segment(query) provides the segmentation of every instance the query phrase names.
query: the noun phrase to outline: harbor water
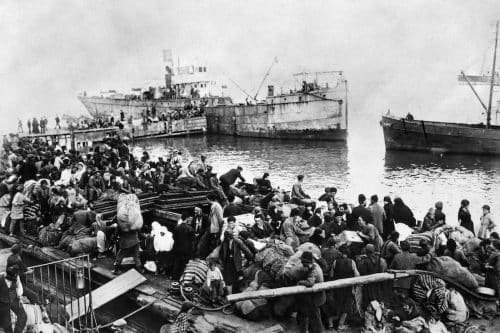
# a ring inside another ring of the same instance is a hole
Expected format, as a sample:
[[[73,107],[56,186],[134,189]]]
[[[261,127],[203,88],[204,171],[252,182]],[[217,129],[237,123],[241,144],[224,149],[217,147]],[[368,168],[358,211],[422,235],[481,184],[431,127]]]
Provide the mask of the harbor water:
[[[238,165],[243,167],[243,175],[249,181],[269,171],[272,186],[290,190],[298,174],[305,174],[304,189],[313,198],[318,198],[326,187],[337,187],[339,202],[357,203],[358,193],[364,193],[367,197],[377,193],[380,203],[384,195],[400,196],[413,211],[417,220],[422,220],[426,212],[437,201],[444,202],[444,211],[447,216],[447,223],[453,225],[457,224],[457,214],[462,198],[471,201],[470,208],[476,230],[480,227],[481,205],[487,204],[491,206],[494,219],[500,225],[500,157],[462,155],[446,155],[410,152],[385,152],[382,141],[374,140],[361,140],[351,136],[347,142],[273,140],[224,136],[193,136],[185,138],[139,141],[134,144],[133,153],[138,156],[147,151],[153,157],[164,156],[173,149],[182,150],[183,162],[188,162],[204,154],[219,176]]]

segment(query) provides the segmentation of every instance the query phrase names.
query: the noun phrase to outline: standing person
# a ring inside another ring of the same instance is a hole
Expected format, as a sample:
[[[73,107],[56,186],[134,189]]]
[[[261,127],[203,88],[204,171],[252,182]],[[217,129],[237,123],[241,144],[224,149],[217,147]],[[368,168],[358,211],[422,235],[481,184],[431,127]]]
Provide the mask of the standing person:
[[[209,222],[210,224],[209,229],[210,237],[209,241],[210,245],[209,244],[210,251],[216,248],[218,244],[224,223],[223,216],[223,210],[221,204],[217,200],[217,195],[212,192],[207,195],[207,198],[210,204]]]
[[[18,120],[18,131],[19,133],[23,133],[22,121],[19,119]]]
[[[32,121],[32,130],[33,134],[38,134],[39,132],[39,123],[37,119],[37,118],[34,117]]]
[[[435,203],[435,220],[440,224],[445,224],[446,222],[446,216],[443,212],[443,202],[439,201]]]
[[[209,222],[208,217],[207,215],[203,213],[202,208],[198,206],[197,205],[194,209],[194,215],[192,221],[192,226],[194,233],[194,244],[193,248],[195,252],[202,236],[208,231],[209,226]]]
[[[23,294],[23,287],[19,277],[19,268],[16,264],[11,266],[7,267],[5,275],[0,275],[0,326],[6,333],[22,333],[26,325],[27,317],[26,313],[21,303],[20,298]],[[10,311],[14,312],[17,318],[14,330],[12,330],[11,316]]]
[[[366,208],[366,196],[363,194],[359,194],[358,197],[358,206],[354,207],[352,210],[352,218],[357,221],[359,217],[362,217],[364,221],[368,223],[373,224],[372,214],[370,210]]]
[[[496,225],[492,218],[489,205],[483,205],[482,209],[483,213],[480,219],[481,223],[480,228],[478,234],[478,238],[482,239],[483,240],[488,239],[490,234],[496,226]]]
[[[341,255],[342,256],[333,262],[329,275],[332,280],[355,277],[360,275],[357,269],[356,264],[353,260],[349,258],[349,248],[346,243],[339,248]],[[337,331],[346,330],[345,321],[349,312],[350,314],[353,301],[352,287],[342,288],[333,290],[333,298],[335,301],[334,307],[336,311],[335,312],[339,317],[338,327]],[[328,320],[329,328],[333,328],[332,319],[331,316]]]
[[[393,231],[386,242],[383,245],[381,249],[381,255],[386,261],[388,266],[389,265],[391,264],[393,259],[397,254],[401,252],[401,248],[398,244],[399,234],[397,231]]]
[[[119,239],[118,242],[119,248],[114,264],[114,268],[112,272],[114,275],[120,274],[120,270],[123,259],[126,255],[132,256],[134,260],[135,267],[139,272],[143,272],[142,266],[140,258],[140,248],[138,235],[138,231],[135,230],[125,231],[120,227],[118,229],[118,235]]]
[[[365,248],[365,255],[361,257],[357,265],[360,275],[364,276],[377,273],[381,273],[386,271],[387,267],[386,261],[377,253],[375,248],[372,244],[368,244]],[[368,284],[363,286],[363,308],[366,308],[371,301],[375,300],[379,301],[384,300],[384,294],[386,291],[383,287],[383,282],[381,283],[376,283]]]
[[[31,122],[29,118],[27,121],[28,134],[31,134]]]
[[[56,115],[55,120],[56,124],[54,129],[61,129],[60,123],[60,119],[58,115]]]
[[[301,333],[319,333],[323,332],[323,326],[321,320],[320,307],[326,302],[326,296],[324,291],[319,291],[321,292],[296,295],[297,313],[297,320],[299,327]],[[305,269],[304,275],[304,279],[298,281],[297,285],[302,285],[311,288],[317,283],[321,283],[324,281],[323,272],[320,266],[314,262],[312,253],[308,251],[302,252],[301,261],[302,265]]]
[[[189,260],[193,250],[193,246],[194,238],[195,237],[193,228],[191,226],[192,218],[188,212],[182,212],[180,223],[175,227],[173,234],[174,245],[173,246],[173,251],[174,259],[172,276],[174,280],[178,280],[181,276]]]
[[[297,178],[297,182],[293,185],[291,193],[291,202],[300,205],[304,205],[311,204],[314,202],[313,201],[310,196],[303,191],[302,186],[304,178],[304,175],[298,175]]]
[[[125,118],[125,114],[124,114],[123,110],[120,110],[120,121],[123,122],[124,122]]]
[[[374,226],[378,229],[380,235],[384,235],[384,228],[383,228],[385,217],[385,212],[383,208],[378,204],[378,196],[376,195],[372,195],[370,199],[370,204],[369,209],[371,213]]]
[[[458,221],[460,225],[470,231],[475,235],[474,228],[474,226],[469,209],[470,202],[466,199],[465,199],[461,201],[461,205],[458,212]]]
[[[17,185],[16,192],[14,196],[12,201],[11,216],[11,222],[9,232],[10,230],[10,236],[14,236],[16,232],[16,228],[19,227],[19,234],[25,236],[24,219],[24,207],[25,203],[31,202],[23,195],[23,185]]]
[[[384,232],[383,237],[385,240],[391,233],[391,232],[395,230],[394,216],[393,213],[393,204],[391,199],[390,196],[385,196],[384,199],[384,207],[385,216],[384,220],[383,227]]]
[[[223,266],[223,273],[224,281],[227,287],[228,292],[230,295],[233,291],[237,291],[239,287],[238,283],[243,277],[243,260],[242,253],[249,260],[253,260],[253,254],[243,242],[238,238],[233,238],[233,231],[228,230],[224,232],[224,241],[222,242],[219,254],[219,258]]]

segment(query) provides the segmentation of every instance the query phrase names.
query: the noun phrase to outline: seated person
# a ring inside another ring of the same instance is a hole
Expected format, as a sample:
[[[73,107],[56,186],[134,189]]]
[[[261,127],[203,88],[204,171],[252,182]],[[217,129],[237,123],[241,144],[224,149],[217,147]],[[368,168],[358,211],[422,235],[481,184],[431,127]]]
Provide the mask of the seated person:
[[[268,222],[264,220],[260,214],[256,214],[254,217],[255,224],[253,225],[251,229],[252,237],[256,239],[264,239],[272,236],[273,232],[273,229]]]

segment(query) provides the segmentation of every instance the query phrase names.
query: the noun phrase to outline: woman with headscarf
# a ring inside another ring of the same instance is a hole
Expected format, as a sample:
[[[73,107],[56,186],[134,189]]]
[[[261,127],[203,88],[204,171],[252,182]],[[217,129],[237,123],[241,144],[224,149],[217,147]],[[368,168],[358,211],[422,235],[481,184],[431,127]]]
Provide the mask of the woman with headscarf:
[[[416,226],[416,220],[413,213],[409,207],[405,205],[403,201],[400,197],[396,197],[394,200],[393,213],[395,215],[393,215],[395,223],[403,223],[407,225],[412,228]]]
[[[384,206],[383,206],[385,213],[385,217],[383,223],[383,233],[382,237],[385,239],[395,230],[394,219],[394,214],[393,210],[394,206],[390,197],[391,196],[385,196],[384,199]]]
[[[474,228],[474,226],[469,209],[469,206],[470,202],[466,199],[465,199],[461,201],[461,205],[458,212],[458,221],[460,225],[470,231],[475,235]]]

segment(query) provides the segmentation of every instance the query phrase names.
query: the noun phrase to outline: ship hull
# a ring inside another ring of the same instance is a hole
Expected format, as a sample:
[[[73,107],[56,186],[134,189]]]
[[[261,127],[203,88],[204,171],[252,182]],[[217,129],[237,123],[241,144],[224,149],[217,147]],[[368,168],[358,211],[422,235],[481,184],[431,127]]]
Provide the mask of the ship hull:
[[[255,105],[243,105],[221,106],[206,109],[207,133],[276,139],[315,140],[342,141],[347,140],[347,112],[345,99],[345,94],[340,95],[338,91],[332,91],[319,95],[298,93],[267,98],[268,103]]]
[[[445,153],[462,154],[495,155],[500,155],[500,126],[494,126],[487,128],[483,125],[474,125],[455,123],[423,121],[424,120],[415,120],[411,121],[403,119],[399,119],[389,116],[383,116],[381,122],[383,130],[386,150],[393,150],[416,151]]]
[[[77,96],[92,117],[99,118],[113,117],[119,120],[121,111],[123,111],[125,118],[141,119],[146,110],[151,110],[154,106],[157,115],[168,114],[175,110],[184,108],[186,104],[190,104],[198,106],[203,102],[210,106],[214,106],[227,104],[231,100],[227,97],[209,97],[201,99],[183,99],[161,100],[136,100],[120,99],[101,97],[97,97]]]

